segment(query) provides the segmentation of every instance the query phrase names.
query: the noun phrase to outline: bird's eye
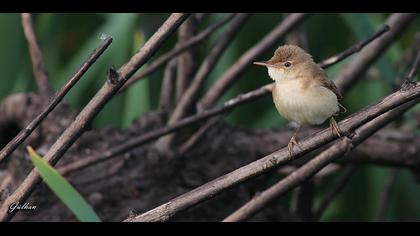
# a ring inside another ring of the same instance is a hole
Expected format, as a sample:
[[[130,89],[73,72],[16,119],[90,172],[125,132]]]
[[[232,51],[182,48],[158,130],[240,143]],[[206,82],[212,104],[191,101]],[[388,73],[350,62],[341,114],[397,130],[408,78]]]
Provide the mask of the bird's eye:
[[[291,64],[290,62],[286,62],[285,61],[284,66],[288,68],[289,66],[290,68]]]

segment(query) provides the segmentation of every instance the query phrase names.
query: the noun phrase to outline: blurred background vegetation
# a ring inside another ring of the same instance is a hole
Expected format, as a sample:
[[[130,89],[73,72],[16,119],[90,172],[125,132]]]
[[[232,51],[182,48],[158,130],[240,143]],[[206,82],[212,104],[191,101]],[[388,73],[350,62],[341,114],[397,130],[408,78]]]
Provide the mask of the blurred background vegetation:
[[[90,99],[104,82],[107,69],[112,65],[118,68],[129,59],[166,18],[169,14],[69,14],[34,14],[33,19],[50,79],[56,89],[66,81],[95,47],[99,44],[101,33],[111,35],[114,40],[110,47],[66,97],[66,101],[76,110],[80,110]],[[382,25],[389,14],[317,14],[313,15],[303,23],[307,36],[310,51],[316,62],[342,51],[356,42],[370,36]],[[367,166],[357,168],[346,187],[324,214],[322,220],[336,220],[340,221],[353,220],[369,221],[374,219],[384,187],[391,169],[380,167]],[[0,89],[0,100],[12,93],[32,91],[36,89],[26,42],[23,33],[19,14],[0,14],[0,29],[2,33],[0,40],[0,66],[2,73]],[[349,114],[373,102],[392,91],[392,83],[404,70],[406,65],[401,65],[399,61],[414,39],[415,33],[420,30],[419,17],[368,72],[364,78],[346,95],[343,103],[349,110]],[[122,95],[115,97],[94,120],[94,126],[98,128],[108,126],[127,128],[134,119],[146,112],[157,108],[163,71],[162,69],[133,86]],[[251,17],[230,45],[206,82],[206,89],[247,50],[257,42],[282,20],[283,14],[269,14],[259,13]],[[396,183],[392,189],[391,200],[385,216],[390,220],[420,220],[420,186],[416,184],[410,172],[406,170],[399,170],[397,174]],[[285,127],[286,121],[277,114],[270,97],[267,96],[256,101],[238,108],[229,114],[227,120],[232,124],[245,127],[267,129]],[[234,86],[223,96],[224,100],[253,89],[270,82],[265,70],[250,65],[246,72]],[[225,25],[199,46],[199,58],[203,59],[212,44],[224,30]],[[330,178],[316,190],[316,204],[334,185],[336,178]],[[211,23],[226,17],[223,13],[209,15],[199,27],[203,29]],[[414,119],[410,111],[398,122],[409,129],[414,129]],[[328,69],[327,73],[331,79],[350,58]],[[164,45],[157,55],[171,49],[176,41],[176,37],[172,36]],[[276,47],[272,47],[261,59],[268,59]],[[280,202],[289,200],[283,197]]]

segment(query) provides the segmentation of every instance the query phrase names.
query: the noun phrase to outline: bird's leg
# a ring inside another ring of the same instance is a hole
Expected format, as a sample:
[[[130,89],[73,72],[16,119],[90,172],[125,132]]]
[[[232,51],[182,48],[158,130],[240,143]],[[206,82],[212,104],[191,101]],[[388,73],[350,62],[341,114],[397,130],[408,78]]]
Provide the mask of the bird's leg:
[[[338,125],[333,116],[332,118],[331,116],[330,121],[330,125],[331,131],[332,133],[338,135],[336,136],[341,137],[341,132],[342,134],[341,130],[340,130]]]
[[[301,149],[302,149],[302,148],[298,142],[297,143],[296,136],[297,134],[301,127],[302,126],[299,126],[294,133],[294,134],[291,138],[288,144],[289,158],[289,160],[291,160],[294,154],[293,150],[293,146],[296,145]]]

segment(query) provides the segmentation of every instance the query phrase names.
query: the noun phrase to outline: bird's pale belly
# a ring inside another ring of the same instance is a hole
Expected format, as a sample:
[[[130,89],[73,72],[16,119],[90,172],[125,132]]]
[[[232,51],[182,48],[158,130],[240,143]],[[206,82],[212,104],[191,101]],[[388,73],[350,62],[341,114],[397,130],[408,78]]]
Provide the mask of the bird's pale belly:
[[[303,89],[300,83],[295,80],[288,81],[276,81],[273,91],[273,100],[278,111],[281,115],[290,121],[294,121],[300,125],[319,125],[339,111],[338,103],[336,95],[333,92],[326,88],[321,86],[316,86]]]

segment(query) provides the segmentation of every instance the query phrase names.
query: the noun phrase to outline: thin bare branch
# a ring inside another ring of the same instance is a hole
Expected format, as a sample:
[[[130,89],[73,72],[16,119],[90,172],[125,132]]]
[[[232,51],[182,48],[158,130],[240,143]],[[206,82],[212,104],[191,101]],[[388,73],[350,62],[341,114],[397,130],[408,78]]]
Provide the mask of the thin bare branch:
[[[315,212],[314,215],[315,215],[315,219],[318,220],[320,219],[322,215],[328,207],[335,197],[339,194],[350,179],[350,178],[354,172],[355,168],[354,166],[349,166],[344,168],[343,172],[334,188],[329,192],[326,195],[322,200],[319,206]]]
[[[232,14],[219,22],[212,25],[187,41],[181,44],[177,47],[166,53],[162,55],[158,58],[149,64],[148,67],[141,71],[135,76],[129,79],[125,85],[118,91],[119,94],[124,92],[127,88],[141,79],[153,73],[163,65],[181,53],[190,48],[195,46],[199,43],[208,38],[209,35],[214,32],[232,19],[234,15]]]
[[[373,35],[364,41],[362,41],[348,49],[339,54],[324,60],[319,63],[318,64],[325,69],[332,65],[333,65],[343,60],[353,54],[360,51],[368,44],[385,33],[390,29],[389,25],[385,25],[380,29]]]
[[[217,63],[225,50],[232,41],[244,24],[246,20],[250,17],[250,13],[238,13],[234,18],[231,23],[229,27],[226,31],[214,44],[211,50],[208,55],[200,66],[196,74],[188,88],[183,94],[181,98],[178,102],[175,108],[168,121],[168,125],[172,125],[185,116],[187,111],[195,102],[200,89],[204,83],[206,79]],[[157,144],[161,150],[165,151],[169,149],[174,136],[172,134],[161,138]]]
[[[164,74],[163,82],[161,88],[160,98],[160,102],[159,105],[160,109],[166,109],[170,107],[171,107],[171,103],[173,87],[175,76],[176,66],[177,60],[174,59],[168,63],[165,69]]]
[[[196,144],[200,139],[207,131],[210,128],[215,124],[222,120],[224,116],[220,115],[221,116],[217,116],[210,119],[203,125],[192,135],[191,134],[190,138],[181,145],[178,152],[181,154],[185,153],[187,151],[192,147],[196,145]]]
[[[138,216],[128,218],[126,221],[163,221],[167,220],[178,212],[185,210],[199,203],[209,199],[220,193],[241,183],[249,179],[260,175],[269,171],[278,166],[288,162],[290,157],[287,148],[283,148],[275,152],[249,164],[205,184],[166,203],[147,212]],[[357,128],[386,112],[398,106],[420,97],[420,83],[407,89],[393,93],[384,98],[379,102],[366,108],[344,120],[338,124],[342,132],[347,135]],[[308,138],[300,140],[300,145],[303,149],[298,149],[294,151],[295,154],[293,158],[298,158],[309,152],[334,140],[337,138],[328,128]],[[334,146],[336,148],[330,150],[341,149],[349,144],[348,142],[341,142],[340,147]]]
[[[194,15],[197,21],[200,22],[202,21],[210,15],[210,13],[195,13],[195,15]]]
[[[196,71],[198,67],[198,52],[196,47],[192,47],[184,52],[178,56],[177,60],[178,64],[177,67],[176,90],[176,102],[178,102],[187,88]],[[178,44],[182,44],[182,42],[186,41],[193,37],[195,33],[197,27],[197,23],[194,17],[190,17],[180,28],[178,32]]]
[[[123,85],[143,64],[147,62],[160,47],[163,43],[179,26],[189,15],[185,13],[173,13],[144,45],[118,72],[111,69],[106,82],[103,86],[78,115],[73,122],[62,134],[47,152],[43,158],[52,165],[55,165],[61,157],[82,134],[85,128],[112,97]],[[14,213],[8,213],[9,205],[15,202],[24,202],[30,195],[40,181],[40,177],[37,171],[33,169],[16,191],[4,201],[0,209],[0,220],[5,221],[10,220],[14,215]]]
[[[198,106],[199,110],[201,110],[210,107],[214,104],[224,91],[225,91],[239,78],[240,74],[244,72],[255,59],[260,55],[267,51],[271,47],[277,43],[280,38],[285,36],[289,31],[304,21],[309,14],[303,13],[295,13],[289,15],[257,44],[250,49],[239,58],[236,63],[231,66],[215,83],[207,92],[205,96],[200,100]]]
[[[416,74],[418,70],[420,63],[420,50],[416,51],[417,55],[409,72],[408,73],[407,78],[406,76],[406,81],[411,82],[413,81],[414,77]]]
[[[33,73],[35,77],[38,88],[40,93],[45,95],[46,98],[54,92],[49,82],[46,70],[44,65],[43,56],[41,50],[37,41],[37,38],[34,30],[32,21],[30,13],[21,13],[22,23],[23,28],[25,36],[27,40],[30,54],[32,63]]]
[[[12,153],[38,126],[50,113],[61,101],[64,97],[70,90],[82,77],[86,72],[95,62],[99,57],[107,48],[112,42],[112,37],[108,37],[102,41],[102,42],[93,52],[80,67],[72,76],[60,90],[53,96],[47,106],[43,109],[41,113],[37,116],[23,129],[0,151],[0,163]]]
[[[296,216],[296,220],[300,221],[304,221],[306,222],[314,220],[313,210],[314,188],[315,184],[313,179],[308,179],[304,181],[296,188],[291,200],[291,205],[290,212]]]
[[[320,171],[314,176],[315,181],[315,185],[316,184],[329,176],[341,170],[342,168],[343,167],[338,164],[334,163],[331,163]],[[289,165],[288,166],[280,167],[279,168],[276,172],[282,175],[288,175],[297,170],[299,166]]]
[[[308,45],[308,41],[304,25],[298,25],[284,37],[287,44],[297,45],[298,46],[307,51],[309,50]],[[291,14],[285,14],[286,16]]]
[[[375,220],[378,221],[384,221],[387,208],[390,199],[391,191],[392,189],[395,184],[396,179],[398,170],[396,169],[391,169],[387,180],[384,186],[379,203],[378,209]]]
[[[271,91],[271,85],[263,87],[265,90],[261,89],[257,91],[253,91],[245,94],[240,95],[226,102],[222,105],[199,113],[195,115],[187,117],[179,121],[175,124],[165,126],[129,140],[126,142],[110,149],[105,152],[81,159],[76,162],[71,163],[59,168],[58,171],[64,175],[74,171],[83,169],[94,164],[113,158],[131,149],[154,140],[164,135],[178,130],[192,124],[226,112],[234,108],[239,105],[253,100],[254,97],[260,97],[262,93],[266,93],[266,89]]]
[[[352,61],[347,64],[345,68],[338,73],[334,81],[336,84],[338,89],[343,93],[346,91],[360,79],[370,66],[380,55],[384,53],[389,46],[397,39],[412,21],[416,18],[417,14],[407,13],[395,13],[390,16],[386,21],[386,25],[389,25],[390,29],[387,33],[367,45],[366,46],[361,53],[358,54]]]

